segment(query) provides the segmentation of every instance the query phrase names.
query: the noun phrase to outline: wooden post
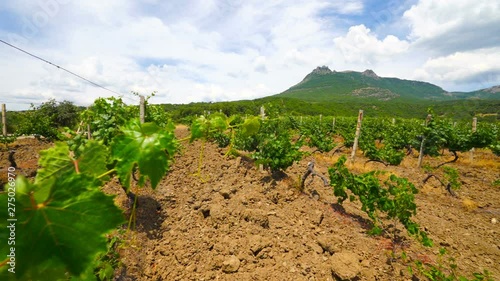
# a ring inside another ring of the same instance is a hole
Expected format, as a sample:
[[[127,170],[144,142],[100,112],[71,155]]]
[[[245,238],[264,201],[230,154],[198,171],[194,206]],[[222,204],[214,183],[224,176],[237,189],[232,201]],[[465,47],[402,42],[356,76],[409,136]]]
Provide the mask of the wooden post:
[[[300,124],[302,127],[303,120],[303,116],[301,116],[300,119]]]
[[[421,167],[423,159],[423,154],[425,140],[425,136],[422,136],[421,147],[420,145],[419,156],[417,166],[419,168]],[[430,121],[432,117],[431,113],[430,115],[429,113],[425,121],[425,126],[427,126]]]
[[[358,145],[358,143],[361,130],[361,125],[363,117],[363,110],[359,110],[358,118],[355,136],[352,152],[350,161],[352,165],[354,162],[355,155]]]
[[[264,106],[261,106],[260,108],[260,112],[261,120],[264,120],[265,118],[265,110]],[[264,169],[263,164],[259,164],[259,170],[262,174],[264,171]]]
[[[321,125],[322,122],[322,114],[319,115],[319,121]]]
[[[88,124],[87,127],[87,137],[89,140],[92,139],[91,130],[90,124]]]
[[[79,124],[79,125],[77,129],[76,134],[79,134],[82,126],[84,123],[83,119]]]
[[[90,140],[92,136],[91,135],[91,131],[90,124],[91,123],[87,124],[87,139],[89,139]],[[81,127],[84,123],[84,121],[83,119],[80,123],[76,133],[79,134]],[[86,110],[89,110],[89,107],[87,107]],[[82,129],[83,131],[83,128]]]
[[[145,122],[145,99],[143,95],[140,95],[140,122],[141,124]]]
[[[421,167],[423,159],[423,151],[424,147],[425,137],[422,137],[421,145],[419,151],[419,156],[417,166],[419,168]]]
[[[336,119],[337,118],[333,117],[332,124],[332,133],[334,131]]]
[[[477,129],[477,117],[474,117],[472,123],[472,133],[475,133]],[[475,148],[473,148],[475,147],[471,148],[470,153],[470,162],[472,163],[474,159],[474,152]]]
[[[2,104],[2,132],[4,136],[7,136],[7,131],[6,114],[6,104]]]

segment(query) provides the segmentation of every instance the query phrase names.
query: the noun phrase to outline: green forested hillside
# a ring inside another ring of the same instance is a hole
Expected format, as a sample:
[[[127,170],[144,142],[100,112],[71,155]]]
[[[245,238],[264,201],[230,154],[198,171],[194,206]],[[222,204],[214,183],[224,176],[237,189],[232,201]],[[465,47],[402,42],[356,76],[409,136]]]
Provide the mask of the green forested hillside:
[[[382,78],[377,76],[373,71],[369,70],[362,72],[332,72],[328,69],[322,71],[318,68],[305,77],[303,81],[277,96],[284,97],[298,98],[303,100],[316,101],[347,101],[363,99],[370,100],[379,100],[383,101],[396,100],[404,101],[407,100],[444,100],[449,98],[444,90],[437,86],[428,83],[415,81],[403,80],[395,78]]]
[[[227,115],[240,114],[257,115],[262,104],[267,109],[295,115],[317,115],[321,114],[325,116],[356,116],[359,109],[363,109],[366,115],[384,117],[423,118],[427,115],[428,108],[432,108],[435,113],[439,115],[455,119],[469,119],[475,116],[481,120],[488,121],[500,120],[500,100],[466,100],[444,101],[439,102],[425,101],[416,103],[412,102],[357,101],[327,102],[313,102],[292,98],[267,97],[262,99],[228,102],[204,103],[194,103],[181,105],[165,104],[164,107],[176,121],[187,121],[194,116],[208,113],[212,113],[221,111]]]
[[[193,116],[221,111],[227,115],[240,114],[257,115],[262,104],[269,109],[295,115],[355,116],[359,109],[363,109],[367,115],[375,117],[388,117],[421,118],[425,117],[429,108],[439,115],[456,119],[468,119],[474,116],[486,121],[500,120],[500,86],[493,87],[472,92],[448,92],[437,86],[426,82],[380,77],[371,70],[367,70],[363,72],[345,71],[341,72],[331,71],[328,67],[324,66],[315,69],[299,83],[282,93],[260,99],[228,102],[208,103],[204,102],[181,105],[165,104],[165,108],[176,121],[189,121]]]
[[[331,71],[327,66],[317,68],[305,77],[301,82],[282,93],[275,95],[277,97],[297,98],[302,100],[322,102],[329,101],[340,101],[340,102],[365,100],[370,102],[375,101],[407,102],[424,101],[441,101],[472,98],[489,99],[500,99],[500,90],[498,87],[470,92],[448,92],[437,86],[426,82],[407,80],[396,78],[390,78],[380,77],[371,70],[367,70],[363,72],[345,71],[340,72]]]

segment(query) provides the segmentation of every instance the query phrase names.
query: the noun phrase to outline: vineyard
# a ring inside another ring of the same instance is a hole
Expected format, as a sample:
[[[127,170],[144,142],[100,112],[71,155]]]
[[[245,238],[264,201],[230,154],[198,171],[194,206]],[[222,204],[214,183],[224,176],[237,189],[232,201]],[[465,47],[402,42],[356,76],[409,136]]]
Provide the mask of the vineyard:
[[[499,217],[500,213],[500,127],[498,123],[457,122],[437,116],[431,110],[421,119],[371,118],[360,113],[358,117],[308,116],[289,116],[275,105],[269,105],[260,116],[238,115],[227,116],[220,112],[192,117],[188,125],[174,125],[161,107],[152,105],[146,107],[145,122],[138,121],[139,108],[125,105],[119,98],[97,99],[92,106],[82,112],[77,127],[52,130],[36,139],[2,138],[1,162],[0,227],[11,231],[0,231],[0,275],[3,280],[497,280],[500,276]]]

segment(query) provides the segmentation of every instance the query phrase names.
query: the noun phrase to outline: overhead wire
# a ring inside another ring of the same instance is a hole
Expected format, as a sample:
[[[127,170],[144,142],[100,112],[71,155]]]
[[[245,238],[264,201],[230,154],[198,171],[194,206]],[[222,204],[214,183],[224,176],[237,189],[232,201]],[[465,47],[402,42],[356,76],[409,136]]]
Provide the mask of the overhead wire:
[[[39,56],[33,54],[29,52],[11,44],[1,39],[0,38],[0,42],[6,45],[24,53],[28,55],[44,62],[55,67],[64,71],[89,83],[96,87],[98,87],[118,95],[123,98],[128,98],[129,100],[133,100],[132,98],[125,96],[122,94],[105,87],[82,76],[67,69],[49,61]]]

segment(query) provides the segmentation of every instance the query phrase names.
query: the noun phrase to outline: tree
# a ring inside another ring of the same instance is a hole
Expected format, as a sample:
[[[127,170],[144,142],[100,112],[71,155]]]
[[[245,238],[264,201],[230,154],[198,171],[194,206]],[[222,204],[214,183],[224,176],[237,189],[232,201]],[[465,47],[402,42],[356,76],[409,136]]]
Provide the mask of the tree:
[[[18,134],[43,136],[49,139],[56,139],[58,134],[57,128],[62,127],[74,127],[78,121],[79,109],[71,101],[56,102],[54,98],[48,101],[43,103],[38,107],[31,103],[30,110],[20,113],[17,129]]]

